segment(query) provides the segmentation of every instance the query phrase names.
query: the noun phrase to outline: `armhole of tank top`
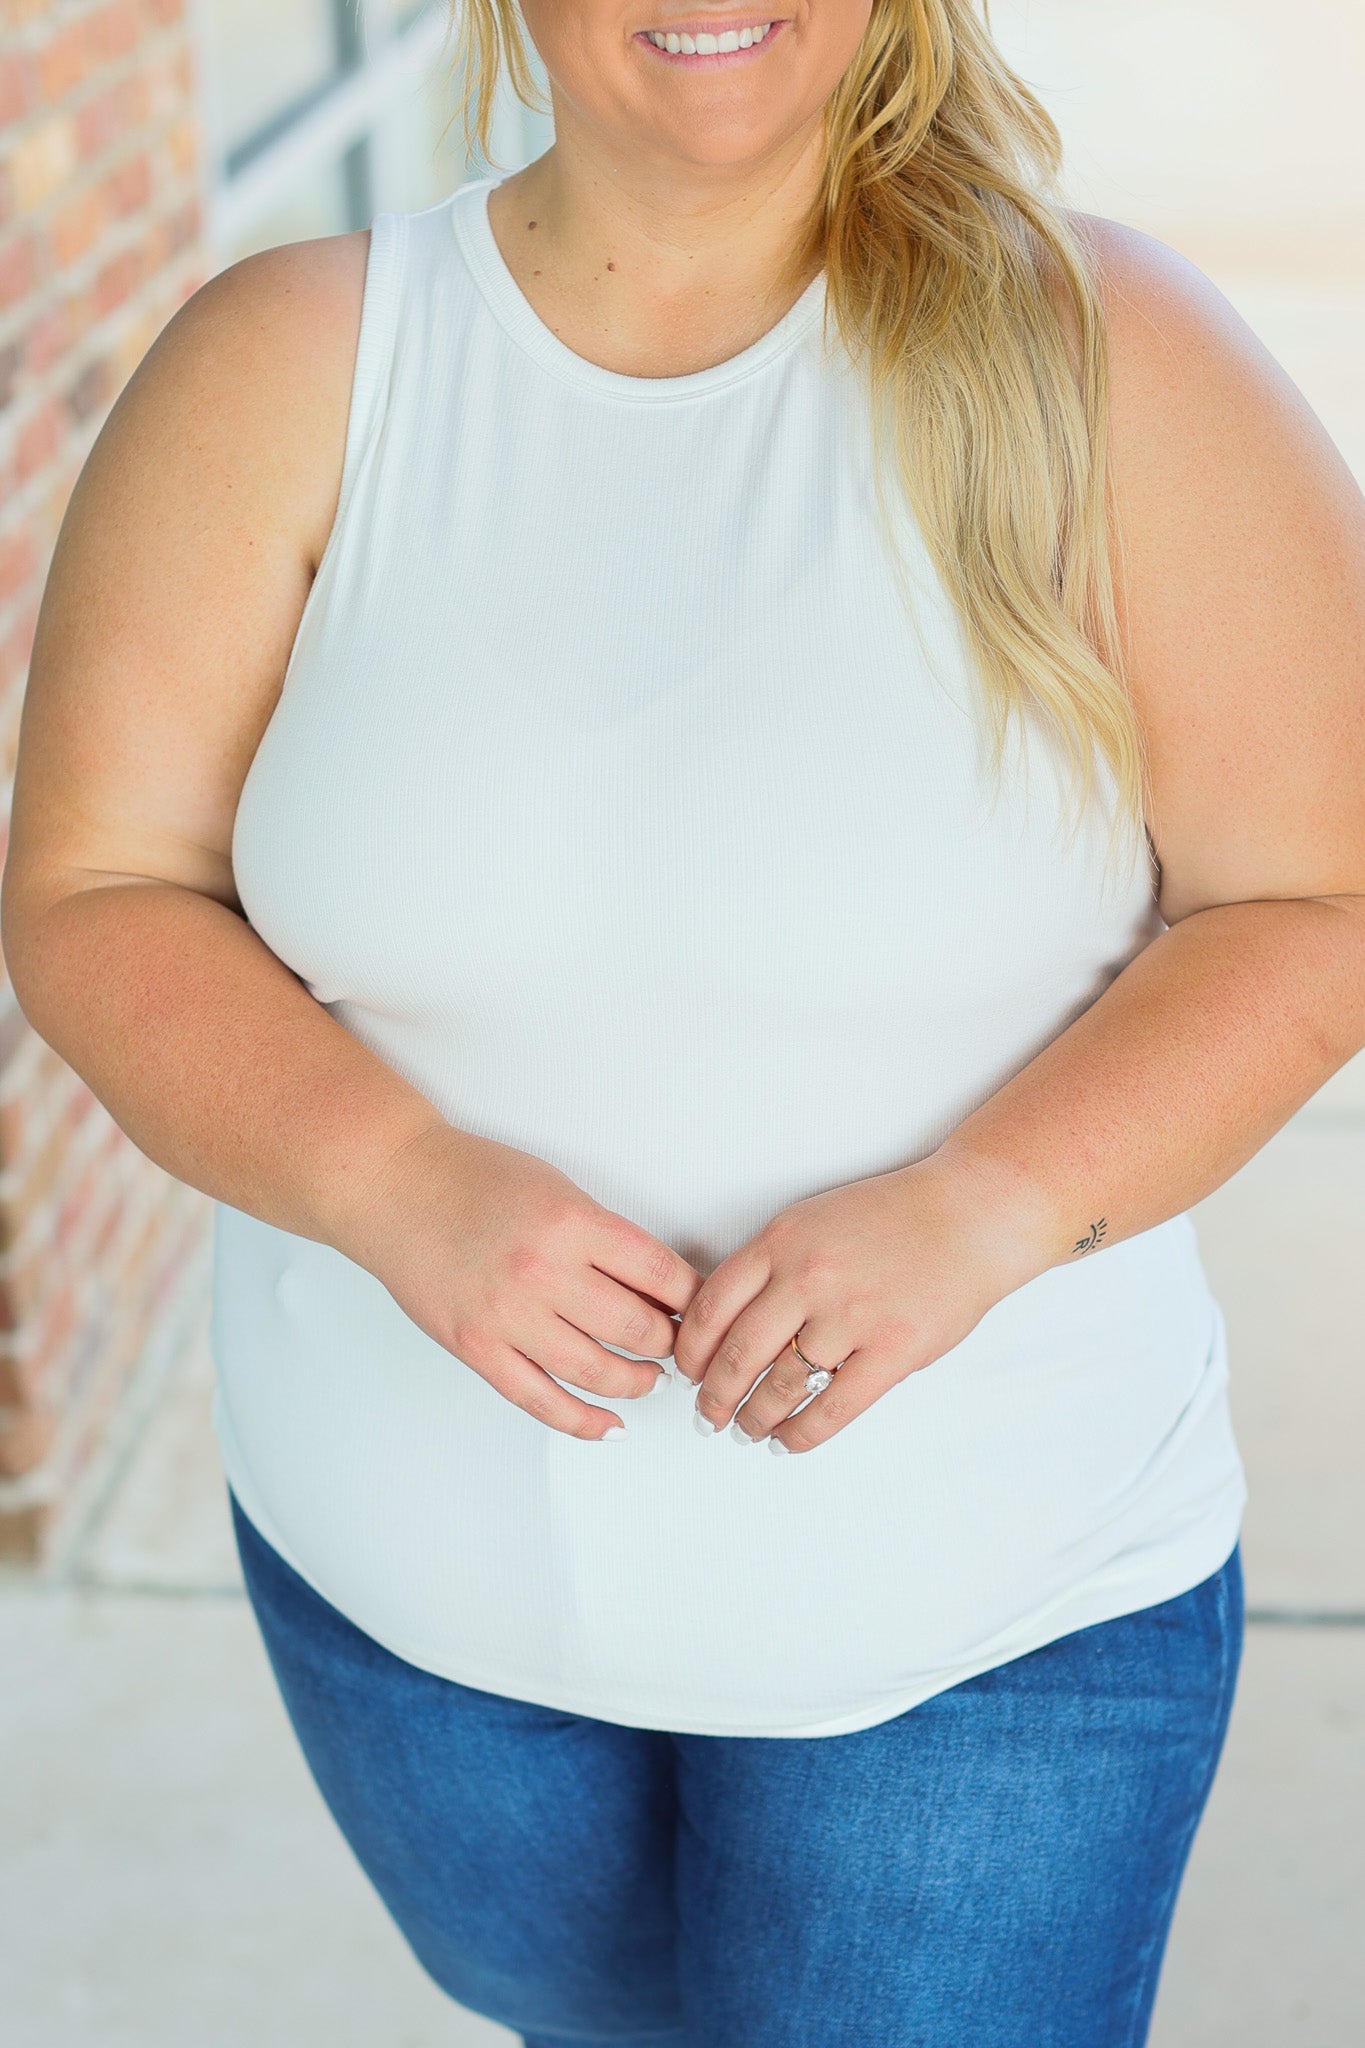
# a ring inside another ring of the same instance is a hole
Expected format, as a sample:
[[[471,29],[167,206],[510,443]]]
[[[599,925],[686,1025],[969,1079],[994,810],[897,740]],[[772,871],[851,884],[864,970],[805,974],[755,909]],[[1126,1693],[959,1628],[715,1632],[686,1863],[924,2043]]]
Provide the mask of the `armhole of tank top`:
[[[350,504],[366,456],[375,445],[386,407],[408,238],[408,216],[382,213],[372,219],[336,512],[298,619],[276,702],[286,695],[317,611],[323,603],[333,561],[338,554]]]
[[[325,554],[331,552],[331,538],[340,532],[364,457],[374,441],[384,413],[395,342],[408,235],[408,218],[404,214],[378,213],[372,221],[349,406],[338,502]]]

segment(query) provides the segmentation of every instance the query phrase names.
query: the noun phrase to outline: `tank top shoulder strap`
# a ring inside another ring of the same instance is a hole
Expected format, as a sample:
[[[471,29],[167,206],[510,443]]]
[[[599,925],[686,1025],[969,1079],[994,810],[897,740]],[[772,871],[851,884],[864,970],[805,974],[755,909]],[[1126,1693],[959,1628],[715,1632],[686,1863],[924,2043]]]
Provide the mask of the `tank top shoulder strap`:
[[[409,215],[383,211],[372,219],[359,331],[353,371],[342,475],[334,527],[340,526],[366,455],[378,437],[389,393],[410,236]]]

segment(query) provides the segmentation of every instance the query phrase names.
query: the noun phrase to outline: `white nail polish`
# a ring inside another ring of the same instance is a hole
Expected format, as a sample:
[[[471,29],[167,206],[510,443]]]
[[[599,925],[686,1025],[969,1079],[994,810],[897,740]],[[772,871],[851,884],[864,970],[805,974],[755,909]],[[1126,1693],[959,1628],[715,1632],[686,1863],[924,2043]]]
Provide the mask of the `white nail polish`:
[[[779,1439],[773,1436],[769,1440],[770,1454],[784,1456],[789,1454],[789,1447]]]
[[[698,1410],[694,1409],[693,1418],[693,1427],[704,1436],[709,1436],[715,1433],[715,1425]]]
[[[737,1419],[730,1427],[729,1434],[736,1442],[746,1445],[752,1445],[759,1441],[742,1427]]]
[[[598,1441],[603,1443],[623,1438],[627,1433],[623,1425],[617,1424],[607,1430]]]

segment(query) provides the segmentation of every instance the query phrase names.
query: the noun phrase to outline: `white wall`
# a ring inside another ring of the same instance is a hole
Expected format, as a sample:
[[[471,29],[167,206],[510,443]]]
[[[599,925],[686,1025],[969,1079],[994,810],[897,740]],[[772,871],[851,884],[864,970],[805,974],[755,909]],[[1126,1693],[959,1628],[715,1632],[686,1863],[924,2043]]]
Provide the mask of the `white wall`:
[[[1192,255],[1251,269],[1352,275],[1365,282],[1365,0],[1062,0],[993,0],[992,17],[998,39],[1020,72],[1039,89],[1061,124],[1070,149],[1070,186],[1077,202],[1174,240]]]

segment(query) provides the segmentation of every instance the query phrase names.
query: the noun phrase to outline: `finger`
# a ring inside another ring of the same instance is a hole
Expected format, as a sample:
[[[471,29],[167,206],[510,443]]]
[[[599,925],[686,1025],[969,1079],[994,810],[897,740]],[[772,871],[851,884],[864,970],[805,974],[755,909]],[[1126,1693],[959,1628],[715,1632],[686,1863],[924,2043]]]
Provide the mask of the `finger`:
[[[804,1319],[804,1307],[790,1291],[770,1284],[738,1314],[721,1342],[697,1391],[696,1412],[716,1429],[725,1426],[765,1372],[780,1369],[781,1354]]]
[[[675,1339],[674,1356],[679,1374],[697,1384],[705,1377],[718,1350],[738,1315],[758,1296],[771,1278],[771,1265],[767,1255],[751,1242],[740,1247],[715,1267],[696,1292],[682,1317]]]
[[[830,1387],[808,1401],[796,1414],[769,1433],[770,1447],[780,1444],[784,1452],[799,1453],[811,1450],[826,1442],[873,1405],[888,1390],[906,1376],[903,1361],[895,1361],[869,1351],[854,1351],[836,1373]]]
[[[589,1240],[589,1254],[595,1267],[640,1295],[644,1295],[674,1311],[685,1311],[701,1282],[701,1275],[673,1249],[623,1216],[604,1210],[598,1221],[597,1234]]]
[[[552,1313],[531,1337],[519,1339],[521,1350],[549,1373],[586,1392],[606,1398],[636,1399],[651,1391],[664,1376],[661,1367],[649,1361],[622,1357],[599,1343],[559,1315]]]
[[[756,1442],[766,1437],[811,1398],[806,1383],[811,1368],[794,1352],[789,1341],[783,1351],[763,1377],[738,1412],[731,1434],[740,1442],[746,1437]],[[854,1336],[831,1322],[812,1315],[795,1333],[805,1355],[833,1373],[855,1350]]]
[[[644,1358],[670,1358],[677,1326],[666,1312],[591,1266],[576,1280],[570,1300],[557,1302],[558,1313],[567,1321],[600,1343],[617,1345]]]
[[[602,1441],[626,1432],[621,1417],[585,1402],[565,1390],[532,1359],[510,1345],[501,1347],[493,1361],[483,1367],[472,1367],[503,1397],[539,1422],[560,1433],[588,1441]]]

